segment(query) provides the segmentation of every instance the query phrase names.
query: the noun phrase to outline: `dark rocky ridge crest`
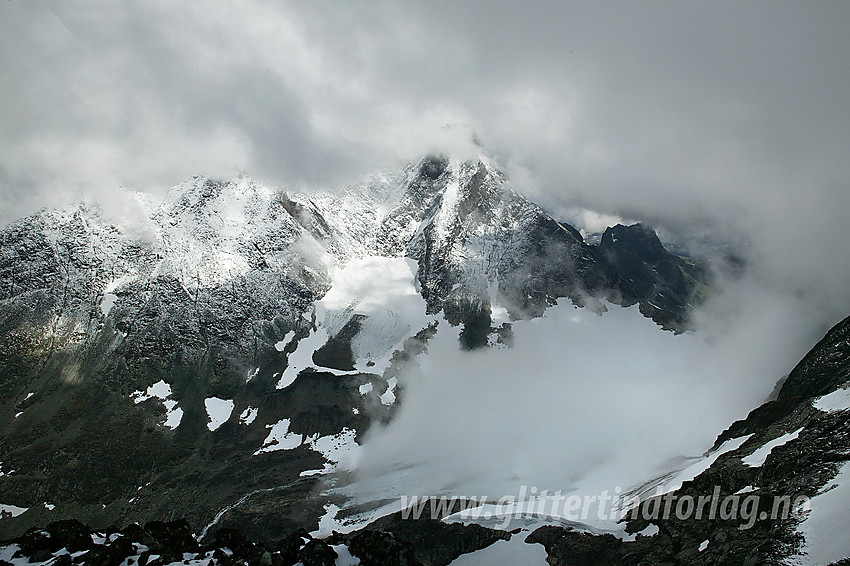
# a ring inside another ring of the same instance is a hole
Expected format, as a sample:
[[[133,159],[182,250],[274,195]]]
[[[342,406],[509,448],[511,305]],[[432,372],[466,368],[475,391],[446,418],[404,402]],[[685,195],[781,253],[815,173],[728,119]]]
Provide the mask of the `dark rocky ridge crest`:
[[[188,522],[184,519],[166,522],[154,521],[141,526],[135,523],[121,529],[113,527],[96,530],[76,520],[56,521],[43,528],[32,528],[20,537],[0,543],[0,548],[16,545],[13,558],[26,558],[30,562],[47,562],[61,566],[76,565],[118,565],[128,560],[141,566],[156,566],[193,560],[207,560],[218,565],[245,564],[253,566],[335,566],[339,555],[335,547],[342,545],[365,566],[446,566],[461,555],[485,548],[497,541],[510,539],[512,534],[475,525],[448,524],[434,519],[406,520],[395,514],[376,521],[365,528],[345,535],[336,533],[326,539],[315,539],[304,528],[292,530],[277,541],[261,542],[253,541],[237,528],[221,528],[201,544],[197,541]]]
[[[709,276],[705,269],[693,260],[672,254],[665,249],[654,230],[640,223],[629,226],[618,225],[605,229],[598,248],[599,258],[631,286],[633,295],[640,298],[640,311],[666,328],[680,330],[688,328],[688,317],[695,304],[699,304],[706,293]]]

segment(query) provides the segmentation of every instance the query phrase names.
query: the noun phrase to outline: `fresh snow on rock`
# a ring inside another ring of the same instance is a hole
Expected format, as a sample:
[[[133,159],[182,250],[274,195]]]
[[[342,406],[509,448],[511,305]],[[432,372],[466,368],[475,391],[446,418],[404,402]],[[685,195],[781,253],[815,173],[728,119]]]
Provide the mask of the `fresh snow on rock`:
[[[752,467],[759,467],[763,465],[766,459],[772,450],[789,442],[797,438],[804,428],[802,427],[793,432],[787,433],[765,444],[753,452],[748,456],[742,458],[742,462],[746,465]]]
[[[214,397],[206,398],[204,403],[209,419],[207,426],[210,431],[215,431],[230,418],[235,404],[233,400],[227,400]]]

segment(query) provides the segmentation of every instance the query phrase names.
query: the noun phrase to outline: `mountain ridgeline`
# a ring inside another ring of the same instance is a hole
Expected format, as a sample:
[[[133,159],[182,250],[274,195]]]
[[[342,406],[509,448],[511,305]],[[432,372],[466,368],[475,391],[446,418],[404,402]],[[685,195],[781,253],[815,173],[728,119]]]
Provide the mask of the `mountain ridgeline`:
[[[397,172],[378,174],[336,192],[287,193],[245,178],[223,181],[195,177],[171,189],[161,204],[135,194],[143,219],[113,222],[94,205],[40,212],[0,230],[0,503],[24,510],[0,520],[0,539],[55,519],[79,519],[95,527],[186,517],[192,525],[237,526],[262,541],[294,528],[313,528],[331,501],[318,487],[340,463],[344,446],[353,449],[372,422],[392,419],[399,367],[424,349],[436,325],[418,325],[392,311],[380,320],[361,311],[355,299],[327,320],[316,304],[327,294],[341,268],[358,257],[405,258],[413,263],[412,284],[422,297],[427,313],[462,327],[459,347],[469,349],[510,345],[511,321],[538,316],[560,299],[601,312],[606,304],[634,305],[667,330],[686,331],[691,309],[707,294],[709,272],[695,261],[668,253],[650,228],[641,225],[609,227],[598,246],[589,246],[575,228],[558,221],[512,189],[508,179],[485,157],[463,163],[432,155]],[[307,362],[295,370],[294,359],[307,347]]]

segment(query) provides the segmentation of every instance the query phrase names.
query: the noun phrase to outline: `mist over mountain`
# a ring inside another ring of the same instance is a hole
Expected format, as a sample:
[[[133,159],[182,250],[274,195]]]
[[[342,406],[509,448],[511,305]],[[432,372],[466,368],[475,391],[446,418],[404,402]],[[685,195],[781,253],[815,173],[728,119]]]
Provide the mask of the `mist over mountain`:
[[[115,5],[86,1],[0,4],[0,429],[0,564],[544,564],[838,564],[850,559],[839,525],[847,524],[846,463],[850,447],[847,337],[850,277],[843,226],[850,209],[846,155],[850,137],[847,6],[752,2],[693,5],[451,3],[342,5],[323,2],[130,2]],[[457,502],[461,511],[427,504]]]
[[[632,489],[707,451],[718,433],[767,398],[821,330],[820,313],[810,301],[756,282],[736,255],[721,253],[700,260],[671,254],[646,224],[610,226],[595,245],[517,192],[493,159],[482,152],[467,162],[431,154],[397,171],[382,171],[334,192],[288,192],[242,176],[229,181],[195,177],[171,189],[160,204],[146,194],[125,194],[131,205],[116,213],[91,202],[23,218],[2,231],[3,465],[7,538],[55,518],[79,519],[96,527],[184,516],[207,545],[218,528],[237,528],[266,542],[299,527],[320,538],[337,531],[352,533],[398,510],[399,497],[485,495],[494,499],[533,486],[536,492],[590,495]],[[622,534],[623,526],[605,522],[589,528]]]

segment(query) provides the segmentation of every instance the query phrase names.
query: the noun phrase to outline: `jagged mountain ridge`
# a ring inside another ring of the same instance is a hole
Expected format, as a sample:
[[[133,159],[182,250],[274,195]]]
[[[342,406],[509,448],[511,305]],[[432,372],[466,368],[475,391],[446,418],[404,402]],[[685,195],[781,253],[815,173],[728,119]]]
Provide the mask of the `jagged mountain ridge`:
[[[67,211],[44,211],[0,231],[0,399],[3,493],[30,511],[0,524],[10,534],[40,521],[50,504],[63,516],[80,518],[95,525],[164,518],[177,507],[195,524],[206,525],[223,509],[251,493],[251,512],[233,508],[220,523],[244,526],[255,536],[265,537],[286,527],[314,525],[326,501],[313,496],[320,479],[300,473],[335,463],[333,446],[361,435],[373,420],[391,418],[394,360],[415,355],[429,330],[407,324],[382,355],[393,356],[385,368],[361,372],[316,362],[319,348],[332,360],[367,326],[353,308],[344,308],[332,335],[307,354],[313,365],[279,388],[293,356],[321,325],[315,304],[332,285],[334,273],[353,259],[374,256],[413,259],[415,280],[429,310],[463,326],[463,347],[475,348],[509,336],[510,319],[535,316],[562,296],[593,308],[603,308],[600,299],[622,304],[640,303],[653,318],[680,330],[687,317],[688,303],[674,304],[659,316],[657,288],[645,296],[596,249],[585,244],[576,230],[555,220],[516,192],[486,157],[463,163],[432,155],[395,173],[377,175],[337,193],[291,195],[245,178],[219,181],[197,177],[173,188],[160,205],[142,201],[150,223],[141,233],[110,223],[95,206],[83,205]],[[210,407],[223,405],[230,411],[215,425]]]

